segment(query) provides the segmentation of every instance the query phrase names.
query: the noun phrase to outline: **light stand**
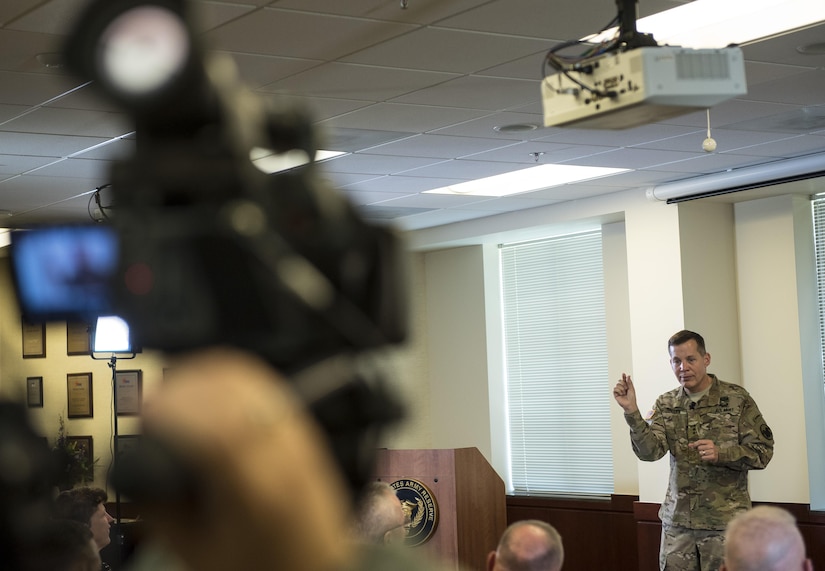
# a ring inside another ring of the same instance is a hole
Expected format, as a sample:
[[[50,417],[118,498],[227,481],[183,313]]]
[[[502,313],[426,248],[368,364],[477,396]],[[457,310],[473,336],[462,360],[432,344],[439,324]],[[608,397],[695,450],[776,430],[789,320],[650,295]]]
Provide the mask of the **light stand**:
[[[101,316],[97,320],[92,333],[92,350],[91,355],[93,359],[107,359],[112,372],[113,430],[113,447],[112,470],[118,460],[119,448],[117,381],[117,359],[133,359],[136,354],[131,343],[128,324],[120,318],[115,316]],[[121,505],[119,489],[115,489],[115,520],[119,527],[121,521]],[[106,353],[110,353],[108,357],[97,356]]]

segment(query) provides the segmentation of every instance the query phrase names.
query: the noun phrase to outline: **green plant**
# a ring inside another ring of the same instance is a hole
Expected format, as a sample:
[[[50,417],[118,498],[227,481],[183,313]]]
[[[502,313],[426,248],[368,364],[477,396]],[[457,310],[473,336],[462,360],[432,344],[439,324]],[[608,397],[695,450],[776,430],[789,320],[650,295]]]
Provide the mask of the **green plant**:
[[[88,483],[94,481],[94,469],[100,458],[92,459],[76,440],[72,440],[67,433],[64,418],[60,414],[59,419],[59,427],[56,441],[52,451],[56,457],[59,467],[59,475],[58,488],[63,489],[68,489],[80,484]]]

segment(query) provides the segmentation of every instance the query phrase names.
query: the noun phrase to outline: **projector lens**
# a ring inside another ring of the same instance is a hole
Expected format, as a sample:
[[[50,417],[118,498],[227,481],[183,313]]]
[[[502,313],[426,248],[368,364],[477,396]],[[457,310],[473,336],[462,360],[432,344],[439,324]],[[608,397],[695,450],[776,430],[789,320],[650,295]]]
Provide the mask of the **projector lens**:
[[[159,90],[169,84],[185,65],[189,54],[189,40],[187,31],[183,23],[175,13],[157,6],[141,6],[125,12],[112,21],[101,36],[99,47],[100,74],[125,95],[140,96]]]

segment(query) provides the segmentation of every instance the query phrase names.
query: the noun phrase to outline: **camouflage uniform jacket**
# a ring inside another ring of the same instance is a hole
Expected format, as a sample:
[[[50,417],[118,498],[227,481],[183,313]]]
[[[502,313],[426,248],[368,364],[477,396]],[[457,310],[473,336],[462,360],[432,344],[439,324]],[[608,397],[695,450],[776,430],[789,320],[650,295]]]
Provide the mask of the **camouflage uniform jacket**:
[[[733,514],[751,507],[748,489],[748,469],[764,469],[772,458],[774,444],[773,435],[754,401],[745,388],[719,380],[711,374],[712,382],[710,389],[692,408],[690,400],[681,387],[663,394],[657,399],[651,419],[646,422],[638,412],[625,415],[630,431],[633,450],[641,461],[656,461],[670,451],[670,473],[667,494],[658,514],[664,524],[703,530],[723,530]],[[698,450],[688,447],[689,443],[702,439],[711,439],[719,450],[717,463],[702,462]]]

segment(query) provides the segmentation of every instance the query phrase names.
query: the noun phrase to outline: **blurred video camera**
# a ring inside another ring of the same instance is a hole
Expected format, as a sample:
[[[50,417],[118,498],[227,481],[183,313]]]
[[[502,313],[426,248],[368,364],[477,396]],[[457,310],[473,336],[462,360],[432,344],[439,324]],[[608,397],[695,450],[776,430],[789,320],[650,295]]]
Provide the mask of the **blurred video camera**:
[[[296,389],[327,434],[332,451],[355,490],[368,478],[377,431],[402,415],[400,406],[381,384],[359,369],[356,357],[367,351],[404,340],[407,328],[401,241],[392,230],[365,222],[346,199],[322,182],[313,159],[317,148],[310,117],[299,109],[276,108],[242,88],[231,61],[202,49],[184,0],[95,0],[77,18],[65,51],[66,65],[134,119],[136,148],[132,155],[116,162],[111,172],[113,215],[107,224],[47,227],[13,232],[10,258],[23,318],[31,322],[54,320],[89,322],[101,315],[118,315],[127,322],[136,345],[172,353],[218,345],[229,345],[256,353],[299,385],[302,379],[323,376],[322,390]],[[144,460],[133,469],[114,470],[115,487],[136,500],[162,491],[145,483],[170,471]],[[273,175],[260,171],[251,158],[262,155],[303,155],[306,165]],[[188,483],[167,478],[163,482],[170,491],[187,487]]]
[[[74,72],[131,115],[135,123],[136,150],[131,157],[118,161],[110,173],[114,215],[108,225],[43,228],[13,233],[13,269],[24,319],[35,321],[53,320],[88,321],[101,314],[116,314],[127,321],[137,345],[172,352],[225,343],[256,352],[282,371],[290,373],[342,352],[356,352],[404,340],[406,323],[400,243],[393,231],[364,222],[346,199],[321,182],[313,158],[317,147],[309,115],[297,109],[277,109],[242,88],[231,61],[205,51],[193,29],[187,3],[181,0],[105,0],[93,2],[79,17],[66,47],[66,63]],[[254,154],[303,155],[306,165],[284,172],[266,175],[251,161]]]

